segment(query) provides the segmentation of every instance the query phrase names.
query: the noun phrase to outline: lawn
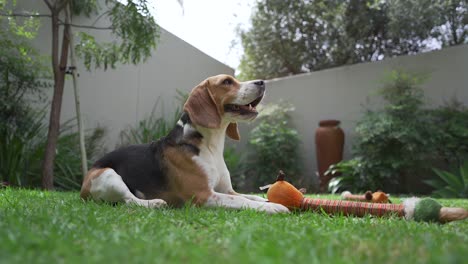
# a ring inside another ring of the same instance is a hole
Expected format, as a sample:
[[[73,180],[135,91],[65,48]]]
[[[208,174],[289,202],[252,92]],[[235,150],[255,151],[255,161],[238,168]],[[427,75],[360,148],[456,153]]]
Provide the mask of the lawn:
[[[432,263],[468,263],[468,220],[441,225],[432,223],[420,223],[402,220],[397,218],[385,219],[370,218],[332,217],[314,213],[294,213],[286,215],[269,215],[248,210],[244,211],[187,207],[180,209],[153,210],[134,206],[100,204],[80,201],[78,193],[46,192],[3,188],[0,192],[0,263],[221,263]],[[468,200],[441,200],[441,204],[468,207]]]

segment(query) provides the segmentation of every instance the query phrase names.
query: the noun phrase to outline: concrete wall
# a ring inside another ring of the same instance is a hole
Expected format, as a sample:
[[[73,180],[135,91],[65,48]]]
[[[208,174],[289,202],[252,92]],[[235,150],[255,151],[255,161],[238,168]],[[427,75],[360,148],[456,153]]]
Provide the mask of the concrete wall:
[[[359,64],[277,79],[269,80],[267,84],[267,94],[265,102],[278,102],[281,98],[296,106],[296,111],[292,114],[293,122],[301,136],[302,142],[302,147],[301,151],[304,158],[305,175],[309,180],[316,181],[316,162],[314,133],[320,119],[337,119],[342,121],[341,126],[345,132],[345,158],[349,158],[352,144],[353,132],[356,123],[361,117],[369,96],[381,86],[381,81],[391,69],[401,69],[429,74],[429,78],[422,86],[429,105],[440,105],[454,97],[468,105],[468,45],[465,45],[412,56],[404,56],[377,62]],[[252,126],[243,125],[242,130],[243,139],[248,138],[248,133]],[[372,106],[378,108],[378,100]]]
[[[136,124],[142,118],[150,113],[159,97],[164,105],[164,113],[170,116],[175,106],[174,98],[176,90],[189,91],[207,77],[223,73],[234,75],[234,69],[227,66],[212,58],[165,30],[161,28],[161,36],[156,50],[147,62],[137,65],[117,65],[117,69],[104,71],[100,70],[86,71],[81,62],[77,65],[80,76],[78,80],[80,89],[81,106],[86,128],[92,128],[99,124],[107,128],[109,133],[107,144],[108,148],[112,149],[117,141],[119,132],[128,125]],[[50,56],[51,44],[50,18],[41,18],[41,27],[34,43],[41,53]],[[62,109],[62,122],[76,116],[72,80],[68,77],[65,88]],[[16,12],[22,12],[22,10],[37,11],[43,14],[50,13],[43,1],[28,0],[26,1],[19,1]],[[96,35],[97,39],[107,41],[112,40],[111,35],[106,31],[86,30]],[[93,24],[94,18],[75,18],[73,24],[88,25]],[[96,26],[109,26],[108,22],[104,20],[99,22]]]

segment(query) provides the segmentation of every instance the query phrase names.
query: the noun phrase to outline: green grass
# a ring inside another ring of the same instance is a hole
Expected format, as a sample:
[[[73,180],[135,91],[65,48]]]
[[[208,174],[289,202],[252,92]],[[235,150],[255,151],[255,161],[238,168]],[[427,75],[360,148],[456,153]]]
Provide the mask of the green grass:
[[[187,207],[180,209],[155,210],[133,206],[101,204],[81,201],[76,193],[45,192],[7,188],[0,190],[0,263],[211,263],[412,263],[466,263],[468,256],[468,220],[441,225],[432,223],[420,223],[393,218],[387,219],[370,218],[334,217],[313,213],[295,213],[287,215],[269,215],[249,210],[241,211]],[[440,200],[445,205],[468,207],[468,200]]]

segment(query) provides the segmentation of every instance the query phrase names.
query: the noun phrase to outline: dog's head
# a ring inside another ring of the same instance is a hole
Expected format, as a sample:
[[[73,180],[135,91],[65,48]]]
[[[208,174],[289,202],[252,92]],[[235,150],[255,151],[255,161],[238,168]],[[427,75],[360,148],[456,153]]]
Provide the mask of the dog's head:
[[[258,114],[256,107],[264,97],[265,91],[265,82],[260,80],[240,82],[231,76],[222,74],[208,78],[201,83],[192,90],[187,101],[184,106],[184,109],[188,114],[193,124],[207,128],[216,129],[220,128],[221,124],[229,122],[226,133],[231,139],[239,140],[240,138],[236,122],[253,120]]]

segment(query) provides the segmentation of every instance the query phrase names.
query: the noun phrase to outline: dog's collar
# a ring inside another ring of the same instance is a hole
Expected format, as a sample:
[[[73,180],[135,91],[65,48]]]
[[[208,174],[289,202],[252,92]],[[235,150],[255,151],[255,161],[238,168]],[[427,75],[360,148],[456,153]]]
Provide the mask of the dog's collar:
[[[192,122],[187,112],[184,111],[180,119],[181,120],[183,125],[187,124],[191,124]]]

